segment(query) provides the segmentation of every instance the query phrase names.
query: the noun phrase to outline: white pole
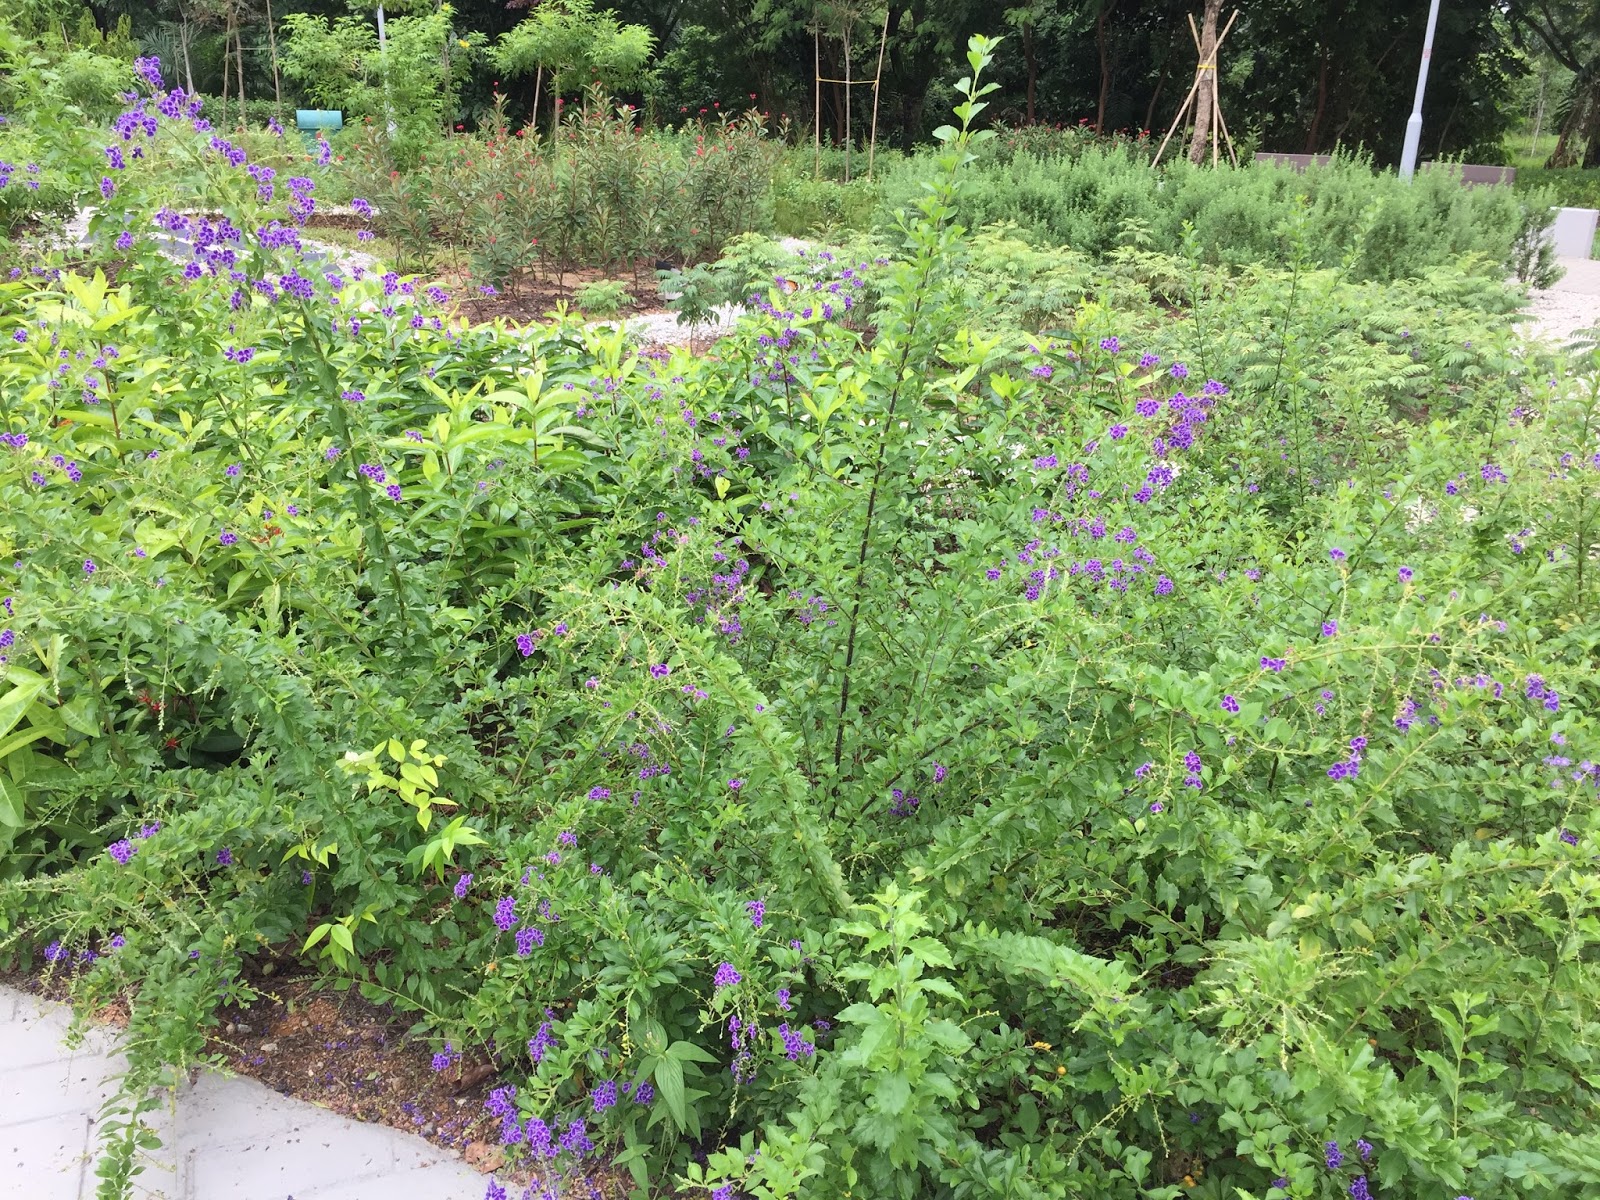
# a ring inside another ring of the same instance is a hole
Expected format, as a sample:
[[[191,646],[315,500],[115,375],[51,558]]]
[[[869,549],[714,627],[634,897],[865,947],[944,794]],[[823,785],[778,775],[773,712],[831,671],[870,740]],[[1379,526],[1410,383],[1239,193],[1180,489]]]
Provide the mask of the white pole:
[[[393,140],[396,133],[396,125],[388,98],[385,14],[381,1],[377,6],[377,25],[386,113],[389,138]]]
[[[1422,108],[1436,25],[1439,9],[1439,0],[1431,0],[1423,51],[1419,69],[1413,109],[1407,123],[1399,172],[1400,179],[1409,180],[1414,176],[1422,126]]]

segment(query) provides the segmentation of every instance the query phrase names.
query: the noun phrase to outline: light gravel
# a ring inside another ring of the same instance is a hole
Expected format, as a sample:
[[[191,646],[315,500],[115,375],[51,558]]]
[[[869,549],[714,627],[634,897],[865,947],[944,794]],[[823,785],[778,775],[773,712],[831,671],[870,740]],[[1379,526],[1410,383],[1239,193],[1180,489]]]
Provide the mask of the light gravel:
[[[1531,289],[1525,311],[1529,318],[1519,326],[1526,337],[1564,345],[1581,332],[1600,325],[1600,262],[1584,259],[1564,258],[1559,261],[1565,272],[1564,277],[1549,289]]]

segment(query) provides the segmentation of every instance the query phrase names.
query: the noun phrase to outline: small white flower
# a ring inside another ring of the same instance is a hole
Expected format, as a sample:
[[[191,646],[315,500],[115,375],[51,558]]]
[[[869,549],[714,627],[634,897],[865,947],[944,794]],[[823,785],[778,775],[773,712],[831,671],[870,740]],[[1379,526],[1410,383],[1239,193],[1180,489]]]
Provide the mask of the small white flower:
[[[1467,505],[1460,510],[1460,518],[1464,524],[1469,524],[1479,515],[1479,511],[1475,506]]]

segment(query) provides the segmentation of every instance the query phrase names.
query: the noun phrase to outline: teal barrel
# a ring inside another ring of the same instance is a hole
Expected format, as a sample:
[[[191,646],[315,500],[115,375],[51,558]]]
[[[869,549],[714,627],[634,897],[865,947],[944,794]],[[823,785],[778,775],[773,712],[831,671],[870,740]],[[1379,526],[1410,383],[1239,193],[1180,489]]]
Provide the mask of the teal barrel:
[[[296,110],[296,125],[306,142],[308,150],[314,147],[318,131],[331,134],[343,128],[342,110]]]

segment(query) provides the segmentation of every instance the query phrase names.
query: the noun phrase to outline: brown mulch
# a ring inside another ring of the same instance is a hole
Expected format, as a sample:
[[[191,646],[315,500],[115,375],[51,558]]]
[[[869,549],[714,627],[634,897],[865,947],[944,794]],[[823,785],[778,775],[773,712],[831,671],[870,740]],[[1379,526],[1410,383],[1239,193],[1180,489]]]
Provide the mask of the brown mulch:
[[[504,319],[519,326],[544,321],[560,301],[577,311],[576,292],[586,284],[599,281],[614,281],[623,284],[633,301],[617,314],[621,318],[665,311],[654,270],[641,267],[637,278],[628,270],[582,269],[568,272],[561,278],[528,274],[502,288],[492,297],[483,295],[475,282],[461,273],[446,271],[440,273],[440,283],[451,292],[460,314],[473,325]]]

